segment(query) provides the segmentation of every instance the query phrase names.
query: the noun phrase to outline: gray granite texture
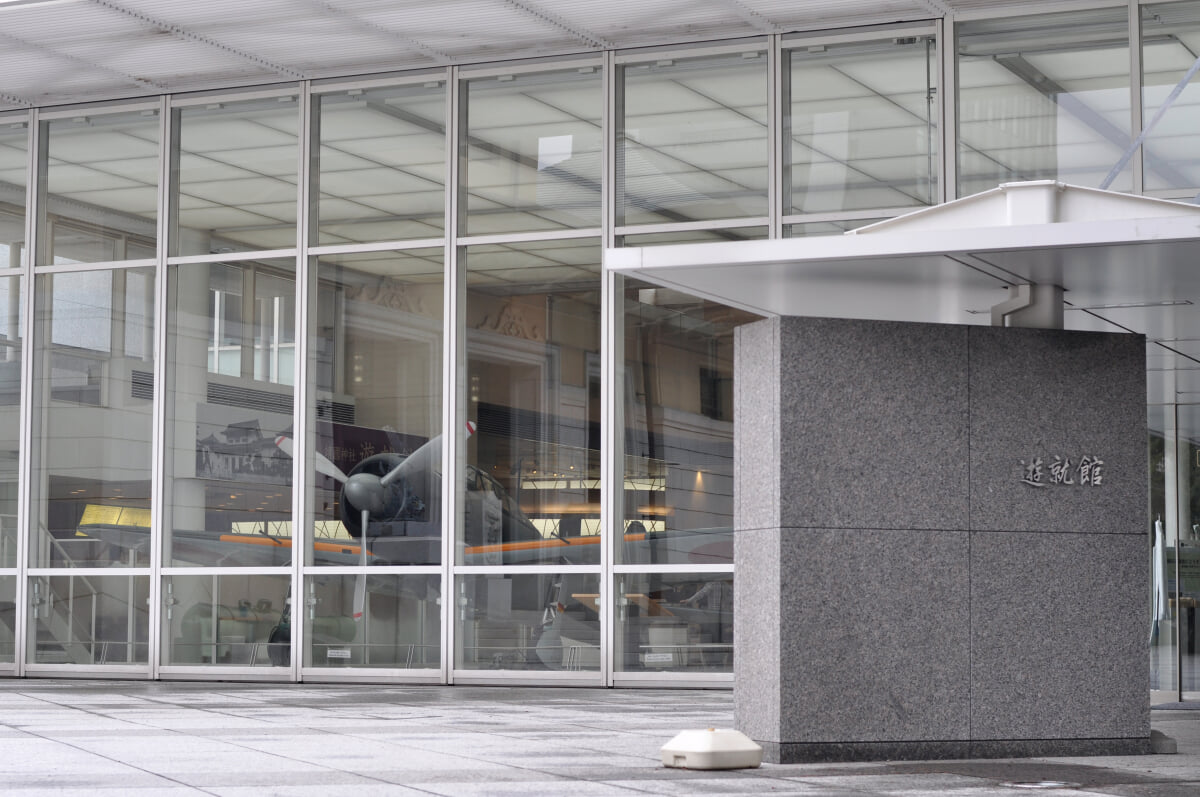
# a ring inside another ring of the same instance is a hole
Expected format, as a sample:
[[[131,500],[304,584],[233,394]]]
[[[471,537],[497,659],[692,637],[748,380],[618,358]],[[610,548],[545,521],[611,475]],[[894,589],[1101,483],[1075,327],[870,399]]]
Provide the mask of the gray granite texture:
[[[1054,757],[1150,755],[1153,751],[1148,737],[1144,739],[1085,739],[994,741],[795,743],[760,742],[764,749],[763,761],[774,764],[862,761],[928,760]]]
[[[756,607],[754,611],[739,615],[734,636],[734,691],[737,710],[736,727],[756,739],[774,738],[780,729],[780,660],[781,632],[791,619],[780,614],[787,608],[781,599],[780,535],[778,529],[749,529],[734,535],[734,558],[749,565],[754,578],[734,578],[734,606]]]
[[[964,528],[967,522],[968,449],[967,328],[945,325],[796,318],[773,319],[780,327],[781,372],[779,401],[781,465],[780,525],[794,527],[903,529]]]
[[[1145,535],[1145,511],[1147,501],[1145,344],[1142,336],[987,327],[970,330],[971,457],[971,529],[976,530],[1026,530]],[[1102,460],[1100,484],[1083,484],[1079,468],[1084,456]],[[1042,488],[1022,484],[1025,465],[1042,460]],[[1049,485],[1054,458],[1071,463],[1064,476],[1075,484]]]
[[[743,528],[773,528],[779,525],[780,438],[779,387],[780,372],[779,319],[769,319],[738,327],[735,331],[735,360],[738,376],[734,384],[734,406],[747,417],[757,419],[758,423],[748,424],[734,436],[734,460],[741,465],[734,470],[734,515],[742,519]]]
[[[971,534],[972,739],[1148,738],[1149,726],[1147,543],[1143,536],[1051,533],[976,533]]]
[[[780,665],[781,723],[776,741],[791,742],[968,739],[970,716],[969,604],[963,599],[968,591],[968,534],[960,532],[902,530],[786,529],[781,532],[781,571],[786,574],[780,598],[783,625]]]
[[[780,755],[856,756],[878,744],[924,756],[921,750],[998,751],[1148,751],[1149,724],[1147,668],[1146,459],[1144,341],[1140,336],[783,317],[744,327],[738,339],[735,472],[739,473],[735,509],[737,581],[735,701],[738,726]],[[1045,486],[1027,486],[1019,460],[1041,456]],[[1103,459],[1100,483],[1084,484],[1078,467],[1083,456]],[[1054,456],[1072,460],[1062,484],[1049,484]],[[780,364],[777,382],[762,371],[773,362]]]

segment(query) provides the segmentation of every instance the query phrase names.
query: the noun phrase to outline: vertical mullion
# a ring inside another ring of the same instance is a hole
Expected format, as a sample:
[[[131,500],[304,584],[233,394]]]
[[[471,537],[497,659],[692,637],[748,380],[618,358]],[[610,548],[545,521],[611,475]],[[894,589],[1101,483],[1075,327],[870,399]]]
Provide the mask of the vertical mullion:
[[[783,68],[786,64],[781,48],[781,36],[775,34],[768,36],[767,64],[768,96],[768,239],[783,238],[781,218],[784,213],[783,204],[785,195],[784,170],[787,155],[785,133],[788,126],[786,121],[790,116],[790,82]]]
[[[458,525],[458,497],[462,470],[460,462],[460,400],[459,396],[460,338],[459,333],[462,303],[460,296],[460,266],[458,252],[459,217],[461,206],[459,145],[460,126],[465,125],[465,96],[460,96],[458,67],[449,67],[446,72],[445,139],[446,162],[445,173],[445,199],[446,203],[443,296],[442,409],[442,442],[441,535],[442,577],[441,677],[444,684],[453,684],[456,631],[455,627],[456,615],[455,543]]]
[[[168,331],[168,268],[166,264],[174,204],[171,200],[175,142],[173,130],[174,123],[168,99],[164,96],[160,101],[159,183],[157,199],[156,252],[153,363],[151,507],[150,602],[148,609],[148,655],[149,677],[157,678],[162,658],[160,648],[165,637],[161,629],[163,604],[161,578],[163,542],[168,515],[165,504],[166,420],[167,386],[169,382]]]
[[[936,201],[942,204],[955,199],[958,193],[957,180],[958,136],[958,68],[956,39],[957,35],[955,20],[950,15],[937,21],[937,49],[940,66],[940,80],[937,89],[938,124],[940,132],[941,156],[939,160],[942,169]]]
[[[1131,143],[1141,133],[1144,124],[1143,89],[1142,31],[1140,6],[1137,0],[1133,0],[1129,7],[1130,96],[1130,139]],[[1145,190],[1144,175],[1144,144],[1131,160],[1132,193],[1136,195],[1143,194]]]
[[[314,192],[312,186],[314,161],[319,143],[312,107],[311,83],[303,81],[299,94],[299,124],[297,180],[297,241],[294,332],[293,453],[292,539],[290,677],[292,681],[300,682],[305,650],[306,630],[304,567],[308,561],[312,472],[308,465],[313,459],[311,449],[315,443],[310,435],[311,411],[315,405],[314,386],[309,384],[309,365],[310,335],[314,328],[311,320],[315,315],[311,304],[315,299],[315,269],[309,261],[310,229],[313,219]]]
[[[621,312],[622,277],[603,268],[601,291],[601,453],[601,562],[599,612],[601,627],[601,677],[606,687],[613,684],[615,644],[613,570],[616,543],[623,537],[622,503],[617,498],[622,495],[623,475],[619,463],[623,462],[623,439],[617,432],[622,428],[620,403],[616,399],[620,394],[621,376],[617,365],[621,358],[620,333],[623,327]],[[602,108],[601,199],[602,247],[606,250],[615,246],[614,221],[615,154],[616,70],[614,53],[609,51],[604,54],[602,69]]]
[[[28,628],[31,622],[27,577],[29,566],[29,544],[33,529],[32,485],[33,433],[36,391],[33,384],[36,337],[34,333],[35,293],[34,263],[36,259],[38,228],[37,218],[40,211],[41,139],[39,111],[31,109],[28,119],[26,208],[24,260],[22,267],[24,332],[21,367],[22,400],[20,412],[18,476],[17,569],[14,656],[15,671],[18,676],[26,674]]]

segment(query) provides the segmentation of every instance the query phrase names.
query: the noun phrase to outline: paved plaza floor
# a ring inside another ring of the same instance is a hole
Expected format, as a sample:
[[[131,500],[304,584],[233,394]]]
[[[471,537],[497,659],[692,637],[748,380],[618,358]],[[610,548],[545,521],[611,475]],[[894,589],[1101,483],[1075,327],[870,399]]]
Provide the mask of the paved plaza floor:
[[[881,795],[968,797],[988,795],[1129,795],[1133,797],[1197,797],[1200,793],[1200,707],[1153,711],[1153,727],[1178,740],[1179,754],[1156,756],[788,765],[766,765],[754,770],[707,772],[663,768],[658,749],[682,729],[732,726],[732,695],[729,691],[475,687],[286,685],[0,679],[0,793],[6,795],[354,795],[811,795],[862,797]],[[1078,784],[1045,789],[1046,782]]]

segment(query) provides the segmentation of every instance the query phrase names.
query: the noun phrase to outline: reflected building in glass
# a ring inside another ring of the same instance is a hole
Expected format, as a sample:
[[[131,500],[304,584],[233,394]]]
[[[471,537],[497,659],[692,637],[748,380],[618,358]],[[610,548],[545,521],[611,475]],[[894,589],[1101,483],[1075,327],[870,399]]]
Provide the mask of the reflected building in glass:
[[[999,11],[977,3],[960,15],[877,13],[868,20],[695,30],[628,47],[619,38],[493,57],[437,58],[407,71],[390,62],[266,80],[228,78],[202,91],[144,90],[77,103],[0,104],[0,674],[342,681],[729,686],[734,672],[734,332],[760,316],[720,295],[698,295],[605,270],[606,250],[675,244],[740,243],[832,235],[1017,180],[1054,180],[1176,200],[1200,193],[1195,82],[1181,88],[1137,155],[1124,158],[1135,133],[1164,105],[1200,50],[1200,1]],[[1151,408],[1152,541],[1167,570],[1192,559],[1197,538],[1178,468],[1195,457],[1196,423],[1173,398]],[[1186,622],[1151,637],[1155,689],[1200,689],[1200,667]],[[1170,579],[1171,600],[1200,599],[1200,584]]]

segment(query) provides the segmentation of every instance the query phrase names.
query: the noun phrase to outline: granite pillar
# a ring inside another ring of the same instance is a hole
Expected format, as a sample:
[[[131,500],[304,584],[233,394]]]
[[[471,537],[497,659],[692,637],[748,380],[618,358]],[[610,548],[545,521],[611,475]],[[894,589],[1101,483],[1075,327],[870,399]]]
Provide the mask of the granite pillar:
[[[776,318],[741,327],[736,338],[735,529],[735,704],[737,728],[764,746],[766,761],[1149,753],[1147,486],[1144,338],[1134,335],[805,318]]]

